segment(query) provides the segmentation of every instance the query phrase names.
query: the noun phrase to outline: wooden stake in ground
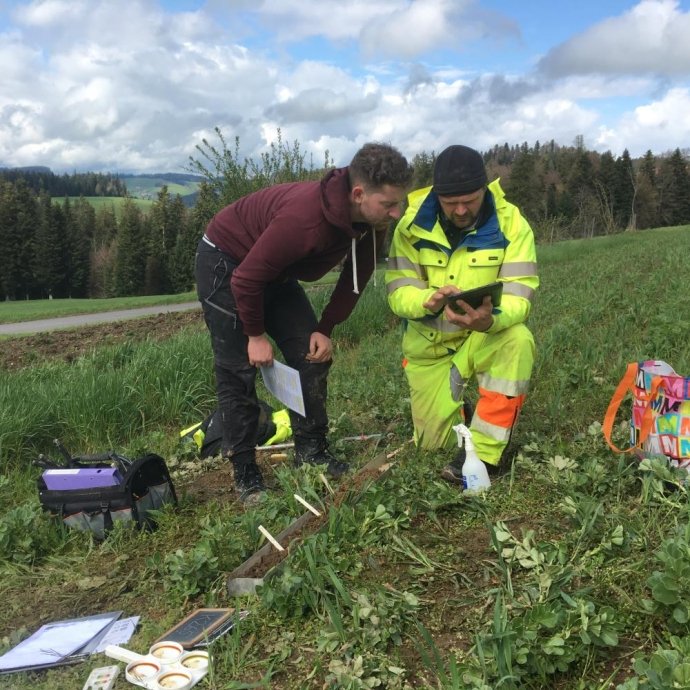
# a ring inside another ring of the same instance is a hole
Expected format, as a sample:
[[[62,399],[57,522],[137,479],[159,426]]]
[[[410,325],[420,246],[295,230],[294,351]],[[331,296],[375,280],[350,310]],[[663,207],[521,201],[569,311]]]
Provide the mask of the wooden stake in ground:
[[[321,516],[321,512],[315,508],[304,499],[300,496],[295,493],[293,495],[295,499],[303,505],[317,517]]]
[[[334,491],[327,479],[325,475],[323,473],[319,473],[319,478],[325,486],[329,492],[333,495]]]
[[[266,538],[277,550],[282,552],[285,551],[284,547],[262,526],[264,525],[259,525],[258,529]]]

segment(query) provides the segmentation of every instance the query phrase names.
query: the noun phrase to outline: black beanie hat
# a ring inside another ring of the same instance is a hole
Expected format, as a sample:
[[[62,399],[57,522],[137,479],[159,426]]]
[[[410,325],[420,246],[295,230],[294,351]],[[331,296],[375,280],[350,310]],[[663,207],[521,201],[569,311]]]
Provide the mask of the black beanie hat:
[[[463,145],[451,145],[441,152],[435,161],[433,176],[433,191],[439,195],[462,195],[471,193],[478,190],[487,183],[487,175],[481,154],[475,150]]]

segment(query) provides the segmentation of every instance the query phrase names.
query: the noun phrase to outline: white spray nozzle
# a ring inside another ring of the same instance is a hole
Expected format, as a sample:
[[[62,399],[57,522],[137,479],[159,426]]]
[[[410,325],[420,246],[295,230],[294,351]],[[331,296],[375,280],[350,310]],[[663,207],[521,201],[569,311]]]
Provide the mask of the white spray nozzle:
[[[474,446],[472,440],[472,435],[468,427],[461,423],[452,427],[455,432],[456,432],[458,441],[458,447],[462,447],[464,442],[465,448],[468,452],[474,450]]]

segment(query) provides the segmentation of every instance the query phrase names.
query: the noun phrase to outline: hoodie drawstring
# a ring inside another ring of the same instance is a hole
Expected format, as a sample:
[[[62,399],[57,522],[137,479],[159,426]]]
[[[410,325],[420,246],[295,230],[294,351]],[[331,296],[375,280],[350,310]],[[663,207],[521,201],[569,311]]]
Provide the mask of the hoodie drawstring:
[[[373,249],[373,284],[375,288],[377,286],[376,277],[377,258],[376,241],[376,231],[372,227],[372,234],[371,232],[372,237]]]
[[[353,290],[354,294],[359,294],[357,270],[356,245],[356,241],[355,237],[352,237],[352,245],[351,252],[352,258],[353,286]]]
[[[352,262],[353,294],[360,294],[358,283],[356,250],[356,245],[357,241],[354,236],[352,239],[352,249],[351,247]],[[377,263],[376,234],[373,227],[371,231],[373,252],[373,283],[376,288],[377,285],[376,269]]]

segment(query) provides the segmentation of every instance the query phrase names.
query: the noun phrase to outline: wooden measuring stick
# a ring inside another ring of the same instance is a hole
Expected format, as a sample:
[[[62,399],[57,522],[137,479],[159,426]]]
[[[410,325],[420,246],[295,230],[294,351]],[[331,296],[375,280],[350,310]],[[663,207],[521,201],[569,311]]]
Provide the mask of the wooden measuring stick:
[[[334,491],[330,485],[327,479],[323,473],[320,473],[319,476],[320,479],[324,484],[329,492],[334,495]]]
[[[386,459],[389,459],[393,457],[402,451],[405,447],[407,445],[413,442],[414,440],[415,439],[410,439],[407,441],[402,445],[393,451],[390,452],[386,454]]]
[[[318,517],[322,513],[315,508],[304,499],[300,496],[295,493],[293,495],[296,500]]]
[[[294,442],[286,442],[270,445],[256,446],[255,450],[260,451],[269,451],[282,450],[294,448]],[[349,442],[363,441],[383,438],[383,434],[375,433],[377,434],[368,434],[344,437],[339,440]]]
[[[353,436],[343,437],[339,441],[362,441],[378,439],[382,438],[384,434],[378,433],[373,434],[366,434]]]
[[[287,449],[294,448],[294,442],[284,442],[286,443],[281,443],[270,445],[256,446],[254,450],[261,451],[269,451],[282,450]]]
[[[277,550],[281,552],[285,550],[277,540],[261,525],[259,525],[258,529]]]

